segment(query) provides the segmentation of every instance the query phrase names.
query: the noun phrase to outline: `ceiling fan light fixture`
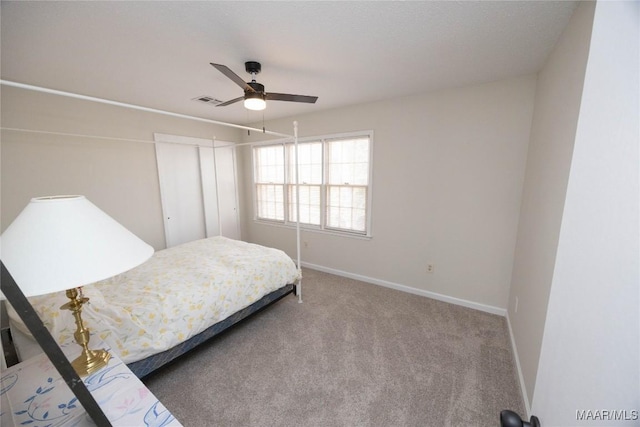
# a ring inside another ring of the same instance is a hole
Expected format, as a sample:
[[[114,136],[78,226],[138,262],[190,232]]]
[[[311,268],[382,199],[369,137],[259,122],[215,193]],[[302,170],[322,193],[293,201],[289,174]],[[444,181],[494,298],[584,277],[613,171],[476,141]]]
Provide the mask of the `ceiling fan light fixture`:
[[[244,95],[218,104],[217,107],[221,107],[231,105],[243,100],[246,109],[259,111],[266,109],[266,100],[275,101],[283,101],[309,103],[316,103],[318,96],[312,96],[270,92],[266,94],[264,85],[255,81],[255,75],[259,73],[261,68],[260,62],[250,61],[245,63],[246,71],[251,74],[252,78],[251,82],[246,82],[229,68],[223,64],[209,63],[214,67],[244,90]]]
[[[262,94],[258,93],[246,93],[244,101],[244,107],[250,110],[258,111],[266,109],[266,102]]]

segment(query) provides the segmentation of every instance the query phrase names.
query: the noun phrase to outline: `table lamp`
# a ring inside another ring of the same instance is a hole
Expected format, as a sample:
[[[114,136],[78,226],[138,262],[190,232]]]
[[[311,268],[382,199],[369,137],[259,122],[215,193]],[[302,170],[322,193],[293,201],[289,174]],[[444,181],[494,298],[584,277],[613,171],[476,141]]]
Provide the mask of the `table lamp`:
[[[81,317],[82,306],[89,300],[77,292],[79,287],[117,275],[142,263],[152,255],[153,248],[141,240],[93,204],[83,196],[54,196],[33,198],[0,238],[1,257],[2,262],[26,297],[46,294],[65,290],[70,301],[60,308],[70,310],[75,318],[77,329],[73,336],[82,349],[81,355],[71,363],[76,372],[81,376],[89,375],[107,364],[111,356],[106,350],[89,350],[90,334]]]

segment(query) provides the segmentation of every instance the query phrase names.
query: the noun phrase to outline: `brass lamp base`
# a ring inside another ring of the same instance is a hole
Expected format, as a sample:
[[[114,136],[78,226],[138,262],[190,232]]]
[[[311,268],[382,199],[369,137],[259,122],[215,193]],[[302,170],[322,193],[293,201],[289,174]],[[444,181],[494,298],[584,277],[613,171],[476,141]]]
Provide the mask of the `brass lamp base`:
[[[79,376],[87,376],[97,371],[108,364],[111,356],[106,350],[90,350],[88,347],[90,336],[89,330],[85,328],[81,317],[82,305],[89,301],[89,298],[83,297],[78,298],[78,292],[77,288],[66,290],[66,296],[71,300],[59,308],[70,310],[74,316],[77,328],[74,337],[77,343],[82,346],[83,350],[80,356],[74,360],[71,364]]]
[[[83,351],[83,353],[71,363],[74,369],[81,377],[89,375],[97,371],[108,364],[111,356],[106,350],[102,349],[100,350],[88,350],[88,352]]]

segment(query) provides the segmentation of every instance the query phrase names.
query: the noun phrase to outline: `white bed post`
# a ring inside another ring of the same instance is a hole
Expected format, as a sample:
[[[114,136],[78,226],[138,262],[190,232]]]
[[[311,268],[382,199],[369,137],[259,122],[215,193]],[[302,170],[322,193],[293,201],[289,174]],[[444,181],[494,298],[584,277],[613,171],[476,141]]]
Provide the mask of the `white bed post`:
[[[216,191],[216,205],[218,225],[218,235],[222,237],[222,224],[220,210],[220,200],[218,184],[218,173],[216,165],[216,136],[214,135],[212,139],[213,164]]]
[[[294,131],[295,162],[295,173],[296,195],[296,232],[297,254],[298,281],[297,288],[298,302],[302,304],[302,280],[301,259],[300,224],[300,218],[299,177],[298,154],[298,121],[293,121]]]

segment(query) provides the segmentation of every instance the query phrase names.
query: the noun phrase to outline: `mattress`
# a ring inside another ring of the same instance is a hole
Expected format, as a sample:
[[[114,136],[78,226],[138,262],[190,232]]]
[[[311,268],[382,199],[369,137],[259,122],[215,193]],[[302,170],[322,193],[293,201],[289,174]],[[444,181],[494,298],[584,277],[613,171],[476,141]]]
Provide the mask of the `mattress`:
[[[271,292],[297,280],[298,270],[289,256],[279,250],[217,236],[210,238],[191,242],[157,252],[145,263],[129,271],[106,280],[82,287],[83,296],[90,298],[89,303],[84,305],[82,315],[85,326],[111,347],[125,363],[135,362],[174,347],[257,301]],[[59,308],[69,300],[63,292],[28,298],[57,342],[62,345],[72,342],[76,326],[71,312]],[[18,327],[23,332],[28,332],[13,310],[8,310],[14,327]]]

